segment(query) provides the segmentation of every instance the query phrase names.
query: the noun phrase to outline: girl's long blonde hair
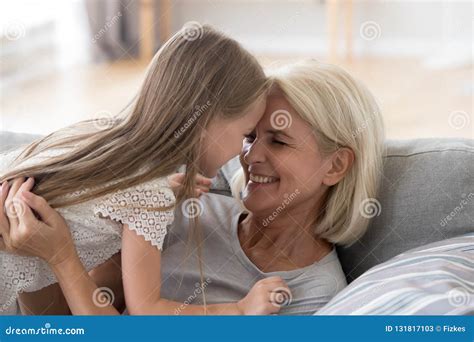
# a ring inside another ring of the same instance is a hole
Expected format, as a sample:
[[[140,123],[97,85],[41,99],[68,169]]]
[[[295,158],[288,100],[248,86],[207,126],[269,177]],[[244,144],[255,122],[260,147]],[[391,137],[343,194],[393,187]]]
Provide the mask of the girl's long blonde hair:
[[[369,220],[368,210],[379,210],[376,198],[380,177],[384,147],[384,128],[379,106],[371,93],[364,85],[338,66],[322,63],[315,60],[305,60],[269,71],[269,76],[273,82],[273,86],[280,90],[293,108],[312,127],[318,142],[318,146],[323,155],[335,152],[339,147],[349,147],[354,153],[355,159],[351,168],[341,181],[329,188],[322,213],[315,213],[315,234],[333,243],[350,245],[365,233]],[[234,177],[232,183],[232,190],[235,197],[244,186],[243,172],[239,171]]]
[[[266,90],[268,81],[258,61],[234,40],[204,24],[196,35],[190,37],[183,30],[177,33],[163,45],[153,58],[143,84],[130,113],[126,115],[114,117],[106,128],[100,130],[100,121],[88,120],[49,135],[29,145],[16,160],[16,167],[0,177],[1,182],[22,176],[35,178],[34,192],[43,197],[54,207],[62,207],[82,202],[156,178],[165,176],[177,171],[180,166],[186,165],[186,174],[183,190],[177,201],[192,196],[197,170],[196,162],[203,130],[212,119],[224,116],[230,118],[238,116]],[[20,165],[25,161],[49,149],[66,148],[62,154],[31,165]],[[81,189],[89,189],[78,196],[62,196]]]

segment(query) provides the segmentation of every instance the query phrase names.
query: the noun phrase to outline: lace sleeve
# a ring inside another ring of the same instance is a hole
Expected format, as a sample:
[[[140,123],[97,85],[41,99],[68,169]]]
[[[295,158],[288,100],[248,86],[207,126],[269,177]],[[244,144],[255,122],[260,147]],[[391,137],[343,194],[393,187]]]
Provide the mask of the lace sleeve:
[[[141,186],[116,192],[110,195],[106,196],[94,206],[94,213],[127,225],[138,234],[142,236],[154,246],[161,250],[165,236],[167,232],[167,225],[171,224],[174,218],[173,209],[163,209],[175,205],[175,198],[171,189],[165,186],[153,187]]]

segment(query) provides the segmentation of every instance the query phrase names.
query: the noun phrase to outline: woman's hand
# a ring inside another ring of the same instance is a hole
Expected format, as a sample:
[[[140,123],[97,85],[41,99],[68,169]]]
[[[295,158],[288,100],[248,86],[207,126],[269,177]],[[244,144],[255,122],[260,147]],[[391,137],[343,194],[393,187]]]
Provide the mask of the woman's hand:
[[[211,179],[204,176],[200,174],[196,174],[196,182],[195,197],[199,197],[202,193],[209,192],[212,181]],[[185,173],[176,173],[168,176],[168,181],[172,190],[176,195],[182,187],[185,177]]]
[[[269,315],[278,313],[282,305],[288,305],[291,301],[292,296],[289,288],[283,280],[282,278],[275,276],[263,279],[257,282],[243,299],[237,302],[237,306],[243,315]]]
[[[36,256],[42,258],[51,265],[57,265],[72,257],[77,255],[69,229],[63,217],[47,203],[45,199],[30,192],[34,184],[33,177],[24,182],[24,178],[16,178],[10,189],[8,182],[4,182],[1,189],[0,208],[4,208],[0,213],[0,233],[2,237],[0,241],[0,250],[20,255]],[[34,210],[40,219],[35,216]]]

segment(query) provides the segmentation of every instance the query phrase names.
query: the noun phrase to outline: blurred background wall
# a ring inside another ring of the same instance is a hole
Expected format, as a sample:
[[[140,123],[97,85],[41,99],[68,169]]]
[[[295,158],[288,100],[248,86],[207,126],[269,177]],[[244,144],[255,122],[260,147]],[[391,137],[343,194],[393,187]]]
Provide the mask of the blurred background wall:
[[[470,1],[295,0],[127,0],[0,0],[0,76],[0,129],[21,132],[46,133],[85,118],[112,115],[120,111],[137,93],[151,56],[169,36],[183,27],[210,23],[235,38],[256,55],[265,67],[310,57],[341,65],[366,83],[381,103],[389,138],[443,137],[457,136],[474,138],[473,107],[473,5]]]

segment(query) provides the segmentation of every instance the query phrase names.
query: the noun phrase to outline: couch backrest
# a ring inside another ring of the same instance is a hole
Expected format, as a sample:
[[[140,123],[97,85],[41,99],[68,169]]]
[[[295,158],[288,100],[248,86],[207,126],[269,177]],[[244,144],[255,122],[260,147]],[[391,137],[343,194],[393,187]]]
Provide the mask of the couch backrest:
[[[26,145],[30,143],[34,140],[41,137],[40,135],[29,134],[25,133],[17,133],[5,131],[0,131],[0,153],[5,152],[18,147],[19,146]]]
[[[353,245],[347,248],[338,247],[338,254],[349,283],[371,267],[405,251],[422,245],[474,231],[474,140],[466,139],[440,139],[436,138],[399,141],[386,141],[387,152],[384,158],[384,164],[382,184],[377,198],[380,210],[372,220],[365,235]]]

